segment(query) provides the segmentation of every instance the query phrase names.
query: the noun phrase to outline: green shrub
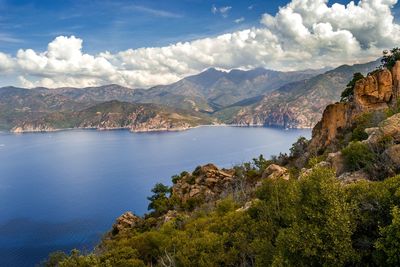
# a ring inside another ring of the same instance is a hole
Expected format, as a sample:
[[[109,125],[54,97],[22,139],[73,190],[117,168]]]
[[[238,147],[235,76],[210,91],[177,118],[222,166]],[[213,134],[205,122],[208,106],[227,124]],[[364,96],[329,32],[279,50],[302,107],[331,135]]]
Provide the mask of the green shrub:
[[[376,157],[376,156],[368,146],[369,145],[367,145],[361,142],[357,141],[355,142],[351,142],[347,147],[342,150],[342,154],[343,154],[346,166],[350,171],[356,171],[370,166],[374,161]]]
[[[376,245],[377,250],[381,252],[386,260],[384,265],[389,266],[400,266],[400,210],[398,206],[394,206],[391,211],[392,219],[391,224],[385,227],[381,227],[380,230],[381,237],[377,240]]]

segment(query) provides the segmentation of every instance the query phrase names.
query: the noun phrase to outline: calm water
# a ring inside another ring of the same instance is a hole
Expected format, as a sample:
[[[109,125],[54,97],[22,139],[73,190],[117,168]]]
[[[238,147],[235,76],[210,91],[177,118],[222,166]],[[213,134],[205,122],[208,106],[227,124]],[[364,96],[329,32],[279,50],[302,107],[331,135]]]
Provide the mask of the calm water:
[[[68,131],[55,133],[14,135],[10,134],[0,134],[0,266],[33,266],[50,252],[59,249],[68,251],[74,247],[90,249],[106,230],[110,228],[116,217],[128,210],[142,215],[147,209],[147,198],[153,185],[157,182],[170,183],[170,177],[184,170],[192,171],[197,165],[212,162],[224,167],[250,160],[261,153],[267,156],[286,151],[299,136],[310,136],[310,130],[285,130],[265,128],[203,127],[184,132],[132,134],[127,131]]]

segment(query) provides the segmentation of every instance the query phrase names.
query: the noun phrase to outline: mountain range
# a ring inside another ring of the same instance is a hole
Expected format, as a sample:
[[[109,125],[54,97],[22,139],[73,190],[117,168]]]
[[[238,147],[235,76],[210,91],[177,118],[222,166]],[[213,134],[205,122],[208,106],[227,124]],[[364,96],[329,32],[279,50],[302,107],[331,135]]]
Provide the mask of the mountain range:
[[[320,118],[320,114],[326,105],[338,101],[341,93],[354,72],[367,73],[379,65],[379,60],[351,66],[345,65],[330,70],[324,69],[287,72],[276,71],[259,68],[248,70],[238,70],[224,71],[211,68],[168,85],[161,85],[146,89],[132,89],[113,84],[98,87],[76,88],[70,87],[51,89],[41,87],[30,89],[11,87],[0,88],[0,128],[4,130],[17,129],[21,131],[43,131],[50,129],[91,127],[103,129],[102,125],[111,125],[115,128],[132,128],[135,122],[127,122],[127,118],[132,118],[132,104],[152,104],[142,106],[146,112],[150,110],[164,118],[168,118],[172,113],[175,122],[184,117],[189,124],[171,125],[168,119],[156,126],[146,125],[151,129],[187,128],[203,124],[225,123],[243,126],[260,125],[294,128],[312,128]],[[115,115],[110,116],[109,105],[119,110],[119,119],[115,121]],[[76,121],[71,118],[82,117]],[[154,117],[144,116],[148,120]],[[90,109],[97,110],[94,114]]]

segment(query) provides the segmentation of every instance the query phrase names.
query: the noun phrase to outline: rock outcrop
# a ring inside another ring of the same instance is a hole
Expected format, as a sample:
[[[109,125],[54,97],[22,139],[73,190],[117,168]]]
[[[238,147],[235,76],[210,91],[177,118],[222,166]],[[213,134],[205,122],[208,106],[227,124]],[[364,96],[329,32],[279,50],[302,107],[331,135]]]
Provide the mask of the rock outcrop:
[[[358,116],[364,113],[372,111],[384,110],[397,104],[399,98],[398,89],[400,82],[400,61],[397,61],[391,72],[389,69],[378,70],[370,74],[366,77],[356,82],[354,89],[354,97],[353,101],[346,103],[338,103],[327,106],[320,121],[314,128],[310,145],[312,151],[324,150],[330,146],[334,146],[338,139],[338,135],[346,129],[352,126]]]
[[[139,217],[135,215],[130,211],[128,211],[117,218],[115,223],[113,226],[112,230],[112,234],[115,235],[122,231],[135,227],[142,219]]]
[[[366,141],[369,143],[377,143],[386,137],[390,137],[395,143],[400,143],[400,113],[398,113],[394,115],[381,122],[378,127],[372,128],[366,130],[369,136],[368,140]]]
[[[228,189],[233,181],[234,169],[220,169],[216,166],[212,164],[208,164],[203,166],[199,166],[192,174],[187,173],[186,175],[179,180],[177,182],[172,188],[172,194],[180,199],[184,203],[188,201],[189,199],[200,198],[200,197],[207,201],[210,200],[215,199],[220,196],[223,191]]]
[[[263,179],[280,179],[289,180],[290,175],[289,174],[288,170],[284,167],[274,164],[272,164],[268,166],[263,173],[262,176]]]

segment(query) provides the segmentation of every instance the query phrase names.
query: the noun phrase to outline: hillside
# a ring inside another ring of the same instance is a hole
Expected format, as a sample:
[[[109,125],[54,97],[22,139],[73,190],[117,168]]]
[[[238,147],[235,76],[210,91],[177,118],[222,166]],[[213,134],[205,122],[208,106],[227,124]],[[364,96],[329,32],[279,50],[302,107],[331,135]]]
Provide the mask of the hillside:
[[[27,120],[17,121],[12,131],[16,133],[27,132],[33,132],[52,131],[60,129],[79,128],[92,128],[101,130],[120,129],[128,129],[133,132],[160,131],[170,131],[183,130],[200,125],[211,124],[215,122],[203,114],[175,109],[152,104],[136,104],[112,100],[114,101],[105,102],[80,111],[75,111],[53,112],[32,120]]]
[[[255,103],[244,107],[234,106],[227,110],[220,111],[217,117],[221,117],[229,123],[240,125],[255,125],[276,126],[288,128],[311,128],[318,122],[321,117],[322,112],[327,105],[335,102],[340,99],[340,95],[348,82],[352,77],[353,73],[359,72],[365,74],[375,69],[380,63],[378,61],[363,64],[359,64],[351,66],[344,65],[332,70],[309,79],[287,84],[272,92],[265,95],[262,99]],[[226,113],[231,113],[229,116],[223,117]]]
[[[211,68],[201,73],[193,76],[187,77],[173,84],[162,86],[158,86],[145,90],[135,90],[134,102],[151,103],[156,103],[194,110],[208,112],[214,112],[220,109],[249,98],[258,96],[267,93],[280,87],[285,84],[292,82],[306,79],[315,76],[324,70],[289,72],[282,72],[269,70],[261,68],[246,71],[240,70],[232,70],[227,72]]]
[[[329,105],[324,111],[321,119],[314,128],[311,141],[301,137],[292,147],[289,155],[281,154],[268,160],[261,156],[250,162],[227,169],[220,169],[212,164],[197,167],[193,172],[183,172],[172,177],[172,186],[156,184],[149,199],[149,213],[140,218],[129,211],[118,218],[110,231],[92,253],[82,254],[77,249],[68,254],[59,252],[52,254],[46,262],[46,266],[399,266],[400,220],[400,60],[394,66],[389,65],[356,81],[346,101]]]

